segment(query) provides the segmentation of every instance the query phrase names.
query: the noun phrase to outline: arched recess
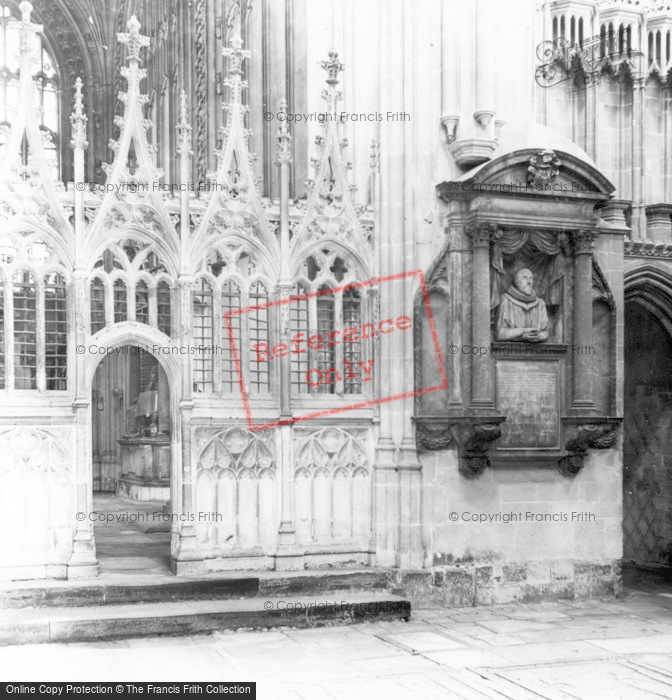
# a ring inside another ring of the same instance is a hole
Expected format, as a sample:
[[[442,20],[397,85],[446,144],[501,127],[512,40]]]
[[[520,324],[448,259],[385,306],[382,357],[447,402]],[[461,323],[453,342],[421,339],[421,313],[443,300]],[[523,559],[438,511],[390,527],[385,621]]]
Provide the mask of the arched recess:
[[[646,265],[627,272],[625,276],[625,359],[623,472],[623,503],[624,561],[639,564],[672,564],[672,274],[665,269],[651,265]]]
[[[93,411],[94,407],[90,397],[96,371],[104,357],[126,346],[138,347],[155,356],[166,375],[169,389],[170,433],[170,491],[171,513],[178,514],[193,512],[192,502],[184,499],[183,480],[183,468],[190,459],[190,453],[183,454],[183,445],[191,443],[183,434],[183,419],[180,407],[182,388],[180,357],[177,346],[156,329],[129,323],[120,323],[99,331],[94,342],[84,347],[85,352],[78,355],[82,362],[81,370],[78,374],[77,400],[88,407],[85,422],[78,424],[78,430],[84,430],[83,441],[87,447],[79,457],[85,460],[84,469],[79,468],[77,473],[85,475],[85,483],[79,485],[85,487],[87,503],[78,503],[78,511],[91,512],[93,500],[92,439]],[[179,552],[182,524],[178,518],[174,518],[171,527],[171,555],[173,563]]]

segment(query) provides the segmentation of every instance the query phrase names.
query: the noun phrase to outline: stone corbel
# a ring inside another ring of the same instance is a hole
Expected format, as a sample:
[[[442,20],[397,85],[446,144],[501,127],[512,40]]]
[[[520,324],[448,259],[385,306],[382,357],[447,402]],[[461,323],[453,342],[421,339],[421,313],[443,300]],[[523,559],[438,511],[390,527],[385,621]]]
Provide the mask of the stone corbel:
[[[414,420],[416,425],[416,440],[418,450],[437,450],[446,449],[455,443],[458,451],[459,469],[462,474],[471,478],[479,476],[490,464],[488,453],[489,445],[501,436],[501,423],[505,420],[505,416],[466,416],[454,417],[416,416]]]
[[[591,417],[574,417],[562,419],[566,426],[566,435],[565,448],[568,453],[559,459],[558,468],[561,473],[566,476],[574,476],[584,467],[584,461],[589,449],[609,449],[615,445],[618,437],[618,428],[622,421],[622,417],[589,416]]]
[[[451,429],[451,424],[449,418],[428,416],[429,417],[415,417],[416,433],[416,444],[418,450],[425,450],[432,451],[448,449],[453,442],[453,437]]]
[[[456,139],[457,128],[459,123],[459,116],[455,115],[449,115],[441,117],[441,122],[446,132],[447,138],[447,142],[450,146]]]
[[[473,117],[479,125],[482,130],[486,130],[490,124],[495,112],[490,110],[481,110],[474,112]]]
[[[457,424],[454,428],[459,449],[459,470],[466,477],[473,478],[481,475],[490,464],[488,453],[489,445],[501,436],[501,424],[506,418],[502,416],[489,418],[474,418],[463,423]]]

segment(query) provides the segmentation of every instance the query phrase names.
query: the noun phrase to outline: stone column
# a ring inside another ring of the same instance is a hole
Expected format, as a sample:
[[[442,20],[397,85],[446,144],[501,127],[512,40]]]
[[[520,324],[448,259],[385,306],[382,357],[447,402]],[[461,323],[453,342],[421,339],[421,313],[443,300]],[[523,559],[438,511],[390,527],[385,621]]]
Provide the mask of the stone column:
[[[399,534],[399,499],[397,463],[397,441],[404,427],[395,419],[396,404],[392,402],[380,405],[380,423],[376,447],[373,480],[373,529],[375,545],[375,564],[379,566],[398,566],[397,557]],[[378,235],[379,275],[384,276],[401,271],[399,263],[404,252],[393,242],[403,240],[403,169],[403,123],[388,123],[380,132],[380,177]],[[389,104],[403,104],[403,15],[400,4],[379,0],[380,36],[387,38],[379,43],[380,88],[379,93],[380,112]],[[391,335],[390,340],[382,343],[376,340],[376,364],[380,363],[381,373],[380,382],[376,388],[378,397],[391,396],[401,391],[398,373],[388,371],[398,360]],[[396,318],[394,301],[402,297],[403,290],[388,284],[381,292],[377,319]]]
[[[646,225],[645,206],[643,202],[644,134],[644,121],[646,78],[640,77],[633,81],[632,137],[632,190],[633,194],[631,224],[633,231],[632,240],[643,240],[646,236]]]
[[[279,427],[278,454],[277,466],[281,487],[281,519],[278,535],[278,548],[275,565],[277,570],[287,570],[303,568],[302,551],[296,545],[296,530],[294,520],[294,491],[293,428],[290,422]],[[280,128],[276,136],[278,149],[276,158],[279,174],[280,206],[280,283],[278,287],[278,300],[284,300],[292,297],[293,285],[290,266],[290,228],[289,211],[290,189],[290,167],[292,163],[291,137],[286,117],[280,121]],[[291,355],[287,354],[280,358],[279,390],[280,394],[280,419],[289,421],[292,417],[291,394]],[[280,304],[277,308],[279,342],[290,345],[290,304]],[[278,112],[287,115],[287,101],[282,99]]]
[[[93,525],[90,515],[92,511],[92,491],[90,461],[91,457],[90,450],[91,435],[90,414],[90,401],[75,401],[72,406],[76,416],[76,455],[74,471],[74,477],[76,484],[76,529],[73,539],[73,552],[68,562],[67,577],[70,580],[96,578],[98,574],[98,564],[94,538]]]
[[[171,512],[175,514],[193,514],[197,520],[194,499],[194,490],[197,474],[197,465],[192,453],[192,429],[191,420],[194,403],[190,400],[183,400],[179,406],[180,417],[181,449],[182,465],[181,486],[178,492],[172,494],[171,505]],[[177,574],[199,573],[202,565],[194,563],[204,560],[198,551],[197,536],[195,522],[187,520],[172,526],[171,559],[171,569]],[[176,487],[177,481],[174,477],[170,486]],[[179,426],[172,426],[171,429],[177,430]]]
[[[171,479],[171,513],[178,514],[191,513],[195,515],[194,488],[197,475],[197,465],[192,452],[192,414],[194,407],[192,396],[192,385],[191,356],[187,353],[180,355],[182,388],[170,387],[181,399],[178,404],[176,397],[171,397],[171,406],[178,406],[179,418],[171,427],[171,431],[178,431],[181,439],[181,479]],[[199,565],[193,563],[204,559],[198,552],[195,523],[187,521],[172,528],[171,567],[176,574],[198,572]],[[178,294],[179,302],[178,313],[172,317],[177,319],[176,343],[184,347],[191,346],[191,315],[192,281],[188,275],[180,274],[178,278]]]
[[[461,249],[462,229],[451,228],[447,233],[449,244],[446,258],[448,282],[450,286],[449,298],[450,310],[450,321],[447,328],[448,336],[444,341],[447,349],[452,343],[461,349],[463,343],[464,329],[462,321],[463,317],[463,306],[466,301],[463,279],[463,253]],[[448,374],[448,390],[449,396],[448,405],[450,409],[462,409],[464,399],[460,356],[447,353],[444,360]]]
[[[76,528],[73,540],[73,552],[68,564],[67,579],[97,578],[98,572],[93,526],[90,516],[92,509],[92,485],[91,452],[92,431],[91,424],[91,388],[87,380],[87,368],[86,355],[82,353],[75,353],[75,346],[85,346],[86,336],[85,318],[88,318],[88,301],[86,275],[83,270],[76,269],[73,276],[72,288],[74,291],[73,316],[76,320],[73,328],[70,328],[69,341],[74,337],[74,342],[69,342],[68,354],[69,366],[74,368],[74,377],[70,376],[68,380],[75,383],[75,400],[73,404],[73,411],[76,416],[75,463],[73,474],[76,488],[75,497],[75,508],[77,513],[84,514],[76,517]]]
[[[472,286],[471,291],[472,301],[472,346],[489,347],[491,340],[490,315],[490,242],[494,226],[489,224],[478,224],[468,228],[467,233],[472,243]],[[492,367],[489,355],[472,354],[471,367],[472,383],[471,408],[494,409]]]
[[[574,254],[574,322],[573,345],[578,346],[592,346],[592,257],[595,246],[595,242],[599,234],[593,230],[582,230],[573,232]],[[593,409],[591,368],[593,359],[590,353],[577,352],[573,354],[573,397],[572,408],[584,411]]]
[[[279,549],[276,561],[276,569],[281,570],[301,568],[300,553],[296,548],[296,533],[294,521],[294,506],[293,471],[294,467],[292,438],[293,430],[291,423],[279,426],[279,439],[278,443],[279,455],[277,466],[281,483],[281,519],[278,535]],[[280,358],[280,420],[290,420],[292,415],[291,402],[291,358],[289,354]],[[280,325],[279,332],[279,341],[289,346],[290,340],[289,313],[289,304],[279,306]],[[279,299],[285,299],[291,296],[292,286],[280,284],[279,289]]]

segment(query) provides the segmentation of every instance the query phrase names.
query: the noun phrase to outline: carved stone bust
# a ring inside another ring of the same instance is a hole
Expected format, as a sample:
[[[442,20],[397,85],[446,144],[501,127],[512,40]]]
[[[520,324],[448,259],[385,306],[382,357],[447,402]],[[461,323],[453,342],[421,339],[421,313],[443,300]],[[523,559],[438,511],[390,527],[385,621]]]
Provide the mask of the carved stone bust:
[[[512,284],[502,296],[499,306],[495,328],[495,336],[497,341],[508,341],[538,343],[548,341],[549,333],[549,321],[545,302],[534,293],[534,277],[532,272],[525,267],[516,272]]]

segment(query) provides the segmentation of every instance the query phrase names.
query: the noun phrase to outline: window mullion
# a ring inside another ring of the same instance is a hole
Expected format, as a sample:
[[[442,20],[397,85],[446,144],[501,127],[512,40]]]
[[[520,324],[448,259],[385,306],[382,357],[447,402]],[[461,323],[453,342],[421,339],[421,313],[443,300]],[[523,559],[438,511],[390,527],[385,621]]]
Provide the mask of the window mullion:
[[[222,316],[222,303],[223,285],[213,285],[212,304],[213,317],[212,320],[213,326],[211,354],[212,360],[213,382],[213,389],[215,394],[219,395],[223,393],[221,348],[223,347],[224,334],[227,332]]]
[[[333,294],[334,306],[334,330],[340,331],[339,336],[335,336],[339,342],[335,345],[334,360],[334,368],[338,371],[336,376],[340,377],[335,383],[335,393],[340,395],[344,394],[344,381],[343,377],[346,372],[346,368],[343,362],[343,348],[344,348],[342,335],[343,329],[343,296],[342,291]]]
[[[136,305],[137,301],[136,296],[136,282],[138,281],[129,277],[127,284],[126,309],[126,320],[132,322],[136,321]]]
[[[149,317],[149,326],[158,330],[158,318],[157,295],[157,284],[147,284],[149,307],[148,311]]]
[[[240,326],[239,346],[238,350],[240,365],[246,393],[249,399],[251,394],[250,375],[249,367],[251,355],[250,351],[251,345],[250,346],[249,323],[250,313],[240,314],[241,321]],[[241,308],[248,308],[250,305],[249,290],[244,287],[241,290]]]
[[[373,301],[376,297],[368,294],[363,290],[360,299],[360,317],[363,323],[374,323],[374,320],[372,311]],[[361,343],[361,360],[365,362],[369,360],[374,360],[372,368],[376,367],[375,348],[375,341],[372,336]],[[372,369],[373,382],[360,383],[360,389],[361,393],[367,396],[375,394],[376,376],[376,370]]]
[[[312,295],[309,299],[309,313],[308,336],[317,335],[318,328],[317,319],[317,297]],[[308,347],[309,357],[309,362],[308,371],[318,368],[318,363],[319,351]],[[315,395],[317,394],[317,387],[308,385],[308,393]],[[303,379],[307,381],[305,377]]]
[[[14,305],[13,292],[14,288],[11,274],[8,278],[5,282],[5,298],[4,302],[5,312],[5,344],[6,354],[5,358],[6,376],[6,388],[11,393],[15,388],[15,367],[14,344]]]
[[[38,391],[42,393],[46,390],[46,374],[45,365],[46,361],[45,357],[46,353],[45,342],[46,331],[45,312],[45,293],[44,278],[38,278],[35,285],[36,303],[36,324],[35,328],[36,332],[36,386]]]
[[[105,293],[105,304],[106,308],[105,319],[105,327],[108,328],[113,325],[115,321],[114,302],[114,282],[107,276],[103,281]]]

